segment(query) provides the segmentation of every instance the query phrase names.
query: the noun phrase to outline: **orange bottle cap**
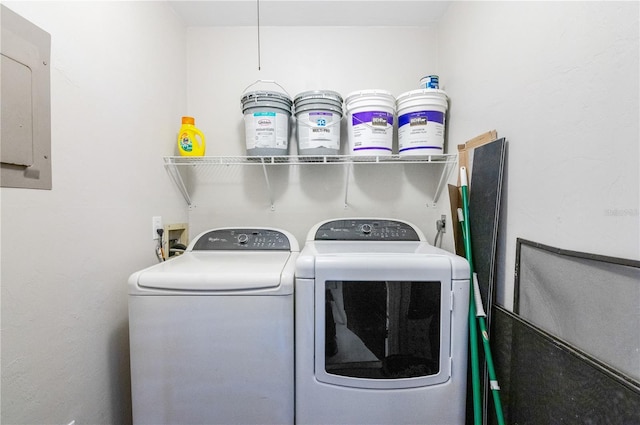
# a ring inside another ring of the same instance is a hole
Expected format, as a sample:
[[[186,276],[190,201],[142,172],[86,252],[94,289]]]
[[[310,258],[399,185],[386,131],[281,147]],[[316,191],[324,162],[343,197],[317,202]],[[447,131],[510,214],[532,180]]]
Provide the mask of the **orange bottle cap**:
[[[191,117],[186,116],[182,117],[182,124],[189,124],[194,125],[195,123],[195,119],[192,117]]]

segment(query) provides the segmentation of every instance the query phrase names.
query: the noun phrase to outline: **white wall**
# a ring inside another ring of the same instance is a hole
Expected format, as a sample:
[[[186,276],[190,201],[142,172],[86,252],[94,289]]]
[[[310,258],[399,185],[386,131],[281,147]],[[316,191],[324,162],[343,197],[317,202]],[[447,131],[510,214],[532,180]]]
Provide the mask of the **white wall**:
[[[156,262],[150,224],[152,215],[162,215],[166,223],[187,221],[185,206],[164,171],[161,156],[173,154],[175,134],[186,105],[185,30],[170,8],[162,2],[2,2],[52,35],[51,87],[53,191],[2,188],[1,221],[2,398],[1,422],[7,424],[66,424],[73,420],[78,424],[122,424],[131,422],[126,281],[130,273]]]
[[[417,89],[422,75],[439,72],[438,51],[438,36],[434,27],[263,27],[260,32],[261,70],[258,71],[257,32],[255,27],[193,27],[188,29],[188,110],[196,117],[196,124],[207,135],[207,155],[245,155],[245,133],[240,99],[245,91],[264,89],[279,90],[277,86],[264,83],[248,87],[258,80],[276,80],[292,97],[306,90],[335,90],[344,97],[354,91],[368,89],[386,89],[396,96],[407,91]],[[433,240],[436,231],[435,220],[440,217],[440,208],[448,209],[445,195],[437,208],[426,207],[432,198],[441,167],[369,167],[357,166],[353,173],[336,166],[306,166],[290,168],[282,167],[271,174],[275,209],[271,210],[262,171],[257,166],[222,170],[208,181],[212,184],[194,192],[194,203],[189,212],[192,234],[214,227],[251,225],[280,227],[291,231],[302,243],[310,226],[323,219],[348,216],[369,216],[402,218],[414,222]],[[348,208],[344,208],[345,181],[350,175]],[[343,119],[342,146],[347,146],[347,127]],[[295,139],[290,140],[294,144],[291,153],[296,153]]]
[[[333,90],[345,96],[352,91],[377,88],[389,90],[395,95],[418,88],[419,80],[426,73],[438,71],[437,50],[438,39],[434,28],[352,27],[264,27],[260,29],[261,71],[258,70],[257,35],[256,27],[190,27],[188,31],[188,95],[189,111],[196,116],[196,125],[204,131],[209,141],[207,151],[208,155],[245,155],[243,118],[240,100],[245,89],[257,80],[276,80],[292,97],[305,90]],[[262,89],[279,90],[275,85],[263,84],[250,87],[247,91]]]
[[[499,263],[501,281],[498,286],[498,301],[508,307],[512,304],[516,238],[522,238],[562,248],[630,259],[640,259],[639,200],[639,51],[639,2],[453,2],[440,26],[440,64],[452,100],[449,139],[461,143],[487,130],[495,129],[509,140],[506,180],[506,216],[500,229],[506,256]]]

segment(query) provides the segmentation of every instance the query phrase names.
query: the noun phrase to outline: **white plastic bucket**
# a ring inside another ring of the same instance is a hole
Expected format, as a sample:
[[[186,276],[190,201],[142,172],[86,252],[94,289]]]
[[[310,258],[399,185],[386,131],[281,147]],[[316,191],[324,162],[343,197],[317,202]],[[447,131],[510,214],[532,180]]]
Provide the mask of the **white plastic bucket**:
[[[420,88],[425,89],[439,89],[439,79],[438,75],[429,75],[422,78],[421,77],[420,84]]]
[[[400,155],[423,155],[444,154],[445,117],[448,105],[448,97],[444,91],[435,89],[420,89],[404,93],[398,96],[397,100],[398,118],[398,143]]]
[[[297,126],[298,154],[303,155],[338,155],[340,150],[340,126],[342,115],[342,107],[343,99],[338,93],[331,91],[307,91],[297,95],[294,100],[294,108]]]
[[[354,92],[349,94],[345,99],[345,108],[347,113],[349,149],[350,154],[364,156],[368,155],[387,156],[392,154],[393,132],[393,127],[395,112],[395,99],[389,91],[373,89]]]
[[[254,91],[244,94],[241,99],[242,109],[244,115],[246,148],[248,156],[272,156],[287,155],[289,146],[289,121],[291,116],[292,100],[288,95],[279,92],[269,91]]]

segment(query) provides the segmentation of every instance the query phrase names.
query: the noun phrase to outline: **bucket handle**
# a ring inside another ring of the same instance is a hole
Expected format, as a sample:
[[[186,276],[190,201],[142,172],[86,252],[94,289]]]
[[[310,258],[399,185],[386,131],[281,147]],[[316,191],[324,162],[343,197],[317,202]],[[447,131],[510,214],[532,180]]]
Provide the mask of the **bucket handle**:
[[[284,91],[285,94],[291,98],[291,96],[285,88],[274,80],[267,80],[259,79],[249,85],[243,90],[242,94],[246,93],[248,89],[255,85],[259,83],[264,83],[273,84],[277,86]]]

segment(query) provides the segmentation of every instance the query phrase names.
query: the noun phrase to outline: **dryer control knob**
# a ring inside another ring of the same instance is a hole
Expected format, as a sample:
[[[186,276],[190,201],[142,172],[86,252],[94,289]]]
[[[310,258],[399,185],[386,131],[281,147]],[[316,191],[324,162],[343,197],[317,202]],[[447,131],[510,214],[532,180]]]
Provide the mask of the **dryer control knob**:
[[[247,244],[247,243],[249,239],[247,234],[239,234],[237,237],[237,239],[238,243],[243,244]]]
[[[370,234],[372,230],[372,226],[369,224],[363,224],[361,228],[361,231],[366,234]]]

